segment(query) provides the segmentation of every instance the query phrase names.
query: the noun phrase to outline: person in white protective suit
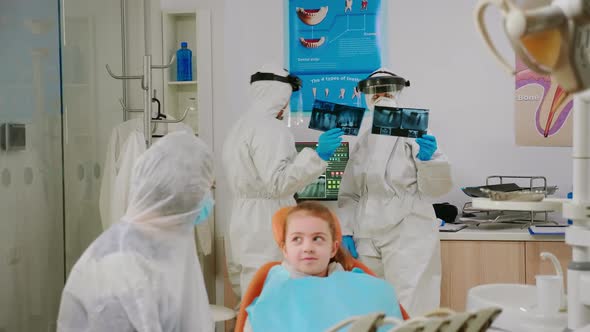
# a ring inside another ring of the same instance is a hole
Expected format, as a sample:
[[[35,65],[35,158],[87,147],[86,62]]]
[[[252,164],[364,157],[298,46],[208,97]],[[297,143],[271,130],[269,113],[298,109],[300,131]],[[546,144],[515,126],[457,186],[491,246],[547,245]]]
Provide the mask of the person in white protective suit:
[[[194,224],[204,221],[212,210],[213,202],[211,191],[214,182],[211,152],[204,142],[190,133],[169,133],[143,153],[136,162],[132,172],[128,208],[121,221],[110,227],[90,245],[72,269],[62,294],[58,320],[58,331],[94,331],[98,332],[149,331],[213,331],[213,323],[201,269],[197,258],[194,237]]]
[[[395,287],[401,303],[408,311],[411,316],[419,315],[439,307],[441,270],[438,228],[432,203],[429,199],[449,192],[452,185],[450,166],[445,155],[437,146],[435,137],[430,134],[418,139],[370,134],[374,106],[396,106],[396,96],[410,82],[385,70],[379,70],[359,83],[359,89],[365,93],[369,113],[364,122],[357,142],[351,151],[339,190],[338,213],[343,225],[343,245],[379,276],[383,277]]]
[[[233,195],[231,218],[229,224],[229,233],[226,239],[226,254],[229,279],[236,295],[241,296],[246,290],[255,272],[265,263],[282,259],[282,252],[276,247],[272,234],[271,220],[274,213],[281,207],[295,205],[294,194],[313,182],[326,170],[327,162],[341,142],[342,131],[338,128],[327,131],[320,135],[316,151],[307,147],[298,153],[295,147],[294,137],[287,126],[281,121],[288,106],[292,92],[300,89],[301,81],[296,76],[290,75],[278,65],[267,64],[251,77],[251,94],[253,98],[250,108],[236,123],[229,132],[223,147],[223,160],[229,185]]]
[[[135,162],[146,149],[143,118],[136,118],[121,123],[113,128],[107,149],[103,174],[100,186],[99,209],[103,230],[105,230],[113,224],[120,221],[128,206],[129,196],[130,176]],[[200,224],[196,229],[197,235],[197,247],[200,254],[209,255],[212,251],[212,242],[213,235],[212,222],[208,221]],[[179,123],[157,124],[153,129],[159,132],[163,130],[170,133],[179,131],[193,133],[192,128],[181,122]],[[173,120],[169,114],[167,120]]]

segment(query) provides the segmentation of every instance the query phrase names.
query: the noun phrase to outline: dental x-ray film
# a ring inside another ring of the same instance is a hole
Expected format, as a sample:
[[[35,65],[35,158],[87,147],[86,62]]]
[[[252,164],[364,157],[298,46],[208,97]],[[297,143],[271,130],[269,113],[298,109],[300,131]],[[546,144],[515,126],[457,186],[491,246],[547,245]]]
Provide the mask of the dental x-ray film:
[[[335,128],[341,128],[345,135],[357,136],[362,122],[365,109],[363,108],[339,104],[319,100],[315,100],[313,106],[309,126],[310,129],[314,129],[322,131],[326,131]]]
[[[417,138],[427,134],[429,110],[425,109],[407,108],[376,106],[375,105],[372,128],[372,134]]]

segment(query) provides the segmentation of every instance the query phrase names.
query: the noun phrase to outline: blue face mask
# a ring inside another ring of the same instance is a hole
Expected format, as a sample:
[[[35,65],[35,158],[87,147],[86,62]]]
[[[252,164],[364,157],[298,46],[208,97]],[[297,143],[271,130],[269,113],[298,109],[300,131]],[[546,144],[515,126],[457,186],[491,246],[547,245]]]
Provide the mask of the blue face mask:
[[[203,199],[200,204],[200,212],[194,222],[194,225],[197,225],[207,220],[212,212],[213,212],[214,202],[213,196],[211,192],[208,192]]]

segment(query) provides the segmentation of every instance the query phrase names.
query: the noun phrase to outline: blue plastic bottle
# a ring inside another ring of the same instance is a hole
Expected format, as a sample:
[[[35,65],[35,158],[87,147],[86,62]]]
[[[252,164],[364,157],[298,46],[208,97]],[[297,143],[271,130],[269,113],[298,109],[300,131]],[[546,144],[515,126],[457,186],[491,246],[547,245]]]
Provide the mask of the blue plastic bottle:
[[[186,46],[188,46],[187,42],[181,42],[181,48],[176,52],[177,62],[177,81],[192,81],[192,51]]]
[[[573,199],[573,192],[569,192],[567,195],[568,200],[569,199]],[[568,225],[573,225],[573,221],[570,219],[567,220]]]

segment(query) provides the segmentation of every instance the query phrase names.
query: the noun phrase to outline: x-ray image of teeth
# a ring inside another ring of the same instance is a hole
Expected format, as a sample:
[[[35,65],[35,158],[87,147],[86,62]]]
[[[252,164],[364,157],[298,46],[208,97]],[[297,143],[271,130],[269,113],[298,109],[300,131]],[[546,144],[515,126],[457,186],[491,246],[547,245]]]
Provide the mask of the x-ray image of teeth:
[[[424,109],[389,107],[376,106],[374,112],[372,128],[372,133],[381,135],[407,137],[415,138],[420,137],[427,133],[428,124],[429,110]]]
[[[402,124],[402,128],[413,130],[426,130],[428,126],[428,110],[420,109],[409,109],[405,108],[407,109],[403,109]]]
[[[345,93],[345,89],[343,88],[340,89],[339,99],[344,99]]]
[[[297,199],[317,199],[326,198],[326,179],[325,175],[322,175],[312,183],[308,185],[303,189],[297,193]]]
[[[312,112],[310,119],[309,128],[324,131],[334,128],[341,128],[345,135],[350,135],[357,136],[361,125],[364,113],[364,108],[350,106],[323,101],[319,100],[315,100]]]
[[[329,88],[325,88],[325,97],[327,98],[329,95]]]
[[[373,126],[379,127],[383,129],[394,128],[400,128],[402,121],[402,111],[397,109],[385,109],[378,109],[380,110],[375,109],[373,121]]]

